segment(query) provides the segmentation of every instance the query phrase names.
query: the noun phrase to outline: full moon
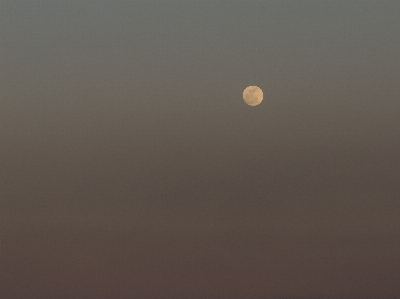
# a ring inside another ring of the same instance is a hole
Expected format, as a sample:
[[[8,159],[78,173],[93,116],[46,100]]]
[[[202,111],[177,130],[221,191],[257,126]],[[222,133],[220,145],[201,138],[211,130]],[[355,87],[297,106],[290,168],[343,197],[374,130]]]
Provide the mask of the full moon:
[[[256,106],[260,104],[262,102],[263,98],[263,93],[261,89],[259,87],[255,86],[249,86],[244,90],[243,94],[243,98],[246,104],[250,105],[251,106]]]

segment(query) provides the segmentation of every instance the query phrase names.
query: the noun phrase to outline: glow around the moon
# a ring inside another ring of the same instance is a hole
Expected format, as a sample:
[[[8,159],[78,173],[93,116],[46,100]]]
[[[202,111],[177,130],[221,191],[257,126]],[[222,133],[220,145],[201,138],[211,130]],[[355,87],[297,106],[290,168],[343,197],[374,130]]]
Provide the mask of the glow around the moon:
[[[243,94],[243,98],[246,104],[250,105],[251,106],[256,106],[260,104],[262,102],[263,98],[263,93],[261,89],[259,87],[255,86],[249,86],[244,90]]]

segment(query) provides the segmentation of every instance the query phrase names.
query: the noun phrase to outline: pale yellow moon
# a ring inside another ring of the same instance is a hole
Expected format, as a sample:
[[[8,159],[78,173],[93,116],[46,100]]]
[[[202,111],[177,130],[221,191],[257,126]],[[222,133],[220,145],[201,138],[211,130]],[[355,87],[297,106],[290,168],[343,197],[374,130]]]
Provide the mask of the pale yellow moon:
[[[251,106],[256,106],[260,104],[262,102],[263,98],[263,93],[261,89],[259,87],[255,86],[249,86],[244,90],[243,94],[243,98],[246,104],[250,105]]]

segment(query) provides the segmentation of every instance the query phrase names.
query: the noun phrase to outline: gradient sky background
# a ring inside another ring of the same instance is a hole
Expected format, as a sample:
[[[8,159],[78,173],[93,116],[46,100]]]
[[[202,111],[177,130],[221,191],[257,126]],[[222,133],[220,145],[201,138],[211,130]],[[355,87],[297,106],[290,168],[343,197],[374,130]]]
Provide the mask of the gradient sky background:
[[[315,297],[400,297],[400,37],[400,1],[266,1],[262,2],[240,1],[1,1],[1,35],[0,162],[1,184],[1,287],[4,299],[48,298],[75,299],[140,298],[145,299]],[[264,91],[264,102],[256,107],[246,106],[241,93],[249,85],[258,85]]]

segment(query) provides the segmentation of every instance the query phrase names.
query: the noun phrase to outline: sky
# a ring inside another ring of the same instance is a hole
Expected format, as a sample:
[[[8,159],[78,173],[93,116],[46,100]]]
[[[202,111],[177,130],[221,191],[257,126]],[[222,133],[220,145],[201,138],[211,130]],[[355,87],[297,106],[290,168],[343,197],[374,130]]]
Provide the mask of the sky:
[[[118,299],[139,298],[145,299],[334,298],[400,298],[400,254],[400,1],[19,1],[1,1],[0,8],[0,163],[1,287],[4,298]],[[252,107],[245,104],[241,95],[247,86],[260,86],[265,98],[260,105]]]

